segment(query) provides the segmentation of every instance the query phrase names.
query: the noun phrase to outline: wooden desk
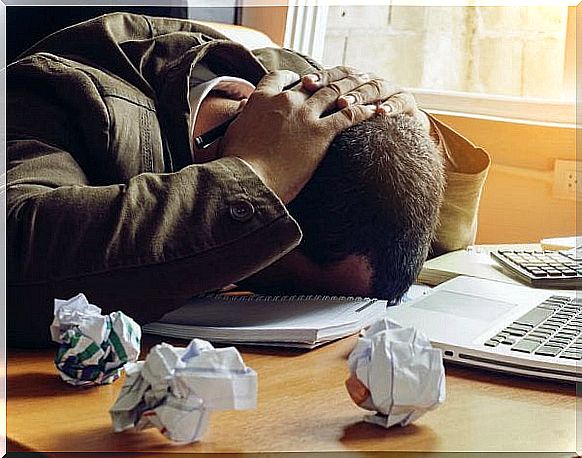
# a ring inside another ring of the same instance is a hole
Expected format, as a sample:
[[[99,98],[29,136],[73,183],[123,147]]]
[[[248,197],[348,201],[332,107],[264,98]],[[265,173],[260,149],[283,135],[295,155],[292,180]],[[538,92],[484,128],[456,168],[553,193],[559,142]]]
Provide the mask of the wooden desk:
[[[393,450],[408,451],[544,451],[563,452],[565,456],[573,456],[575,451],[576,407],[575,386],[524,379],[447,365],[447,400],[442,407],[425,415],[413,425],[386,430],[362,422],[364,411],[353,404],[343,386],[348,370],[346,359],[356,340],[352,337],[310,352],[243,349],[245,362],[259,373],[258,409],[251,411],[216,412],[212,416],[209,429],[201,442],[185,446],[175,446],[156,431],[112,433],[108,409],[116,398],[123,381],[119,380],[112,385],[86,389],[75,388],[60,381],[52,362],[53,351],[9,351],[7,371],[7,431],[9,450],[63,451],[184,452],[333,451]]]

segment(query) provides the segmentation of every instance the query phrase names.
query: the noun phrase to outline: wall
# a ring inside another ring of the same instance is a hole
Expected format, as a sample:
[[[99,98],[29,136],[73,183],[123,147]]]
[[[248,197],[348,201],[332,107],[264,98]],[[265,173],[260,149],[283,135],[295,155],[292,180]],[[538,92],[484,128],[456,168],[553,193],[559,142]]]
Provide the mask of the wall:
[[[287,6],[248,6],[242,9],[241,20],[241,25],[253,28],[264,33],[275,43],[281,46],[283,45],[287,12]],[[246,3],[252,3],[247,1]]]

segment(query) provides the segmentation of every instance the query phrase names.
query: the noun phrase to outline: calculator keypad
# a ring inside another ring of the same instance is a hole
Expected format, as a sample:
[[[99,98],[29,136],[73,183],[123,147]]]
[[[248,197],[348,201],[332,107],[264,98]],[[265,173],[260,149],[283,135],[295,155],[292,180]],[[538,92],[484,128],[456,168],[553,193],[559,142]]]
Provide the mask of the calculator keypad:
[[[501,265],[509,269],[523,279],[535,286],[540,286],[549,287],[553,286],[560,287],[572,287],[582,284],[582,264],[579,251],[574,250],[566,251],[512,250],[497,250],[491,254]]]

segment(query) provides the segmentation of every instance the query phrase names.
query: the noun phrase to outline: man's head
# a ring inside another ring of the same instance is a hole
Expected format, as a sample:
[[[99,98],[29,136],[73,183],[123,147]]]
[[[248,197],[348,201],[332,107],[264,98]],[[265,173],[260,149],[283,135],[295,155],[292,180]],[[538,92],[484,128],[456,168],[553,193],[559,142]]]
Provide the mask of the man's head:
[[[347,129],[334,139],[325,157],[312,178],[288,208],[303,230],[304,236],[299,247],[248,284],[255,287],[268,284],[271,291],[286,292],[345,294],[363,294],[397,301],[414,281],[427,255],[438,220],[438,212],[442,200],[444,181],[442,159],[430,137],[415,119],[405,114],[392,117],[379,116]]]

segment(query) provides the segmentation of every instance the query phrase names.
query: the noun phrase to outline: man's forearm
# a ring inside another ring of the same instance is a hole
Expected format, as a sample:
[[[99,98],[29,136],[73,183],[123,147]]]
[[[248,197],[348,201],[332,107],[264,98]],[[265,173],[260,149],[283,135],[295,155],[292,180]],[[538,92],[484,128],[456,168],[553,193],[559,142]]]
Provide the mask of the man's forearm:
[[[46,337],[54,297],[64,298],[83,292],[105,310],[122,309],[140,322],[156,319],[194,294],[217,288],[244,278],[269,264],[297,245],[301,236],[300,230],[283,205],[239,159],[227,158],[201,165],[191,166],[172,174],[140,174],[126,184],[97,187],[82,185],[82,176],[77,186],[58,186],[59,174],[51,175],[50,170],[66,170],[66,153],[54,151],[54,158],[47,149],[43,167],[35,170],[45,178],[33,177],[26,161],[9,163],[7,213],[9,320],[12,331],[25,332],[30,315],[37,315],[34,325],[40,328],[28,336]],[[14,142],[8,149],[12,158],[19,156],[18,148],[43,148],[40,144]]]
[[[475,146],[468,140],[445,124],[429,115],[431,136],[435,141],[444,158],[447,181],[443,203],[440,213],[440,224],[437,230],[436,239],[432,245],[431,255],[435,256],[450,251],[461,249],[475,242],[478,211],[481,194],[487,175],[490,164],[490,159],[486,151]]]

